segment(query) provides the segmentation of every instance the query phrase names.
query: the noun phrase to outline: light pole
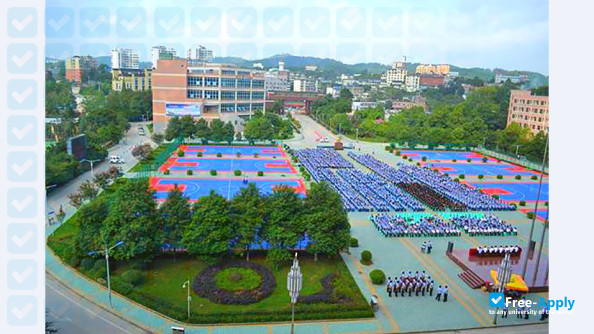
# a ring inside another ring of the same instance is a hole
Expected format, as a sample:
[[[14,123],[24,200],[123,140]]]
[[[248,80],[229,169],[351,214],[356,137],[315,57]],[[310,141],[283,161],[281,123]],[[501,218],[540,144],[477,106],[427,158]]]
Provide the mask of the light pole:
[[[302,275],[297,257],[297,253],[295,253],[295,257],[293,261],[293,264],[288,274],[287,283],[287,288],[289,292],[290,298],[291,296],[292,311],[291,330],[291,334],[294,334],[294,323],[295,305],[300,292],[302,287]]]
[[[188,279],[187,281],[183,283],[182,288],[187,288],[187,303],[188,321],[190,318],[190,305],[191,301],[190,290],[190,280]]]
[[[94,255],[104,253],[106,261],[107,276],[108,292],[108,294],[109,304],[111,308],[112,306],[111,289],[110,283],[110,279],[109,258],[109,251],[123,244],[125,242],[123,241],[118,241],[115,245],[109,248],[108,249],[107,244],[105,250],[87,252],[90,256]]]
[[[91,168],[91,176],[94,177],[94,173],[93,168],[95,162],[101,161],[101,159],[90,160],[86,159],[83,159],[79,162],[83,163],[81,162],[88,162],[90,164]]]
[[[545,165],[548,149],[549,139],[547,134],[542,164],[541,167],[539,185],[537,195],[537,200],[536,198],[534,212],[531,225],[529,236],[527,243],[526,251],[529,252],[533,234],[536,217],[538,210],[538,205],[540,198],[541,191],[543,179]],[[528,253],[526,253],[522,271],[522,278],[526,280],[525,274],[526,274],[528,259]]]
[[[499,282],[498,292],[504,292],[505,286],[509,281],[511,274],[510,253],[506,253],[500,265],[499,269],[497,273],[497,278]],[[495,326],[497,323],[498,307],[496,307],[494,316],[493,323]],[[504,299],[505,302],[505,298]]]

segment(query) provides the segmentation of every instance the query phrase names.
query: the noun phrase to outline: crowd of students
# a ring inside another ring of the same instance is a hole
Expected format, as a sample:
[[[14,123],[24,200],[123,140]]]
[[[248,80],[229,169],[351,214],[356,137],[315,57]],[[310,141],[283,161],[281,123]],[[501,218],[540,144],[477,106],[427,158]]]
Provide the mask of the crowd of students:
[[[386,289],[388,297],[404,297],[421,296],[428,296],[432,297],[435,287],[435,283],[431,276],[424,271],[421,272],[417,271],[413,274],[410,270],[408,272],[402,271],[399,277],[394,277],[394,279],[388,277]],[[440,302],[443,295],[443,302],[447,302],[448,296],[448,286],[438,285],[436,292],[436,300]]]
[[[403,217],[383,213],[371,216],[371,220],[374,226],[380,233],[386,237],[429,237],[452,236],[458,236],[462,233],[455,225],[445,222],[438,218],[433,216],[428,216],[420,218],[415,221],[415,219],[411,217]]]
[[[402,183],[398,184],[398,186],[422,201],[428,206],[435,210],[442,211],[450,210],[453,211],[467,211],[467,207],[458,202],[454,201],[443,195],[438,193],[428,186],[424,184],[415,182],[416,183]]]
[[[483,217],[473,217],[461,215],[461,216],[452,217],[451,222],[459,228],[463,230],[471,236],[502,236],[517,235],[517,228],[492,214],[488,214]]]
[[[521,252],[521,248],[517,245],[514,246],[510,245],[491,246],[487,247],[486,245],[482,246],[477,247],[477,255],[479,256],[488,255],[486,256],[493,255],[503,255],[509,253],[512,255],[517,255]]]

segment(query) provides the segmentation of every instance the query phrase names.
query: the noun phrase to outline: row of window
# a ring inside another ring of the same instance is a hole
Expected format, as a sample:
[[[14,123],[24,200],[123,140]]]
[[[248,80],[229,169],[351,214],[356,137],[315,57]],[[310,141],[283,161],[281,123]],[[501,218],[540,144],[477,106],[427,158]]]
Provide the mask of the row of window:
[[[517,107],[513,107],[513,111],[527,112],[538,113],[542,114],[546,112],[547,114],[548,112],[548,110],[544,109],[531,108]]]
[[[221,87],[254,88],[264,88],[265,80],[261,80],[255,79],[256,80],[246,79],[220,78]],[[196,86],[219,87],[219,77],[204,77],[188,76],[187,81],[187,86]]]
[[[251,104],[251,109],[249,103],[240,103],[236,104],[230,103],[222,103],[221,106],[221,112],[247,112],[251,110],[252,111],[262,111],[264,107],[265,106],[261,103],[257,103]]]
[[[517,115],[517,118],[515,114],[512,114],[512,119],[517,119],[529,121],[527,120],[531,119],[533,121],[537,121],[537,117],[533,117],[525,116]],[[538,117],[538,122],[542,122],[543,120],[543,118],[542,117]]]
[[[514,103],[518,103],[530,105],[539,105],[544,106],[548,102],[544,101],[531,100],[519,99],[514,99]]]
[[[220,96],[222,100],[264,100],[264,92],[237,91],[220,91]],[[208,90],[188,89],[187,93],[187,97],[192,99],[196,99],[219,100],[219,90]]]

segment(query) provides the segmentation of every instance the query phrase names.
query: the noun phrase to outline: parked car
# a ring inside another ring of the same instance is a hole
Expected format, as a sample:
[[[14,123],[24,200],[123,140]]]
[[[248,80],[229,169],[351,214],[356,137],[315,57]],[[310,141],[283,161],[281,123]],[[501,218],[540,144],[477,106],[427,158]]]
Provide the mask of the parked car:
[[[110,157],[110,164],[123,164],[126,162],[119,156],[115,155]]]

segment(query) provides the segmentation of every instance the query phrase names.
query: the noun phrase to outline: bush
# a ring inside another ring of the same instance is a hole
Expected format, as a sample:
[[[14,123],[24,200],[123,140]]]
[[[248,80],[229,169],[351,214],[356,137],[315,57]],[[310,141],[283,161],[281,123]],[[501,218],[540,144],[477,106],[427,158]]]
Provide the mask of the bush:
[[[361,263],[368,265],[372,263],[372,253],[368,250],[363,250],[361,254]]]
[[[526,201],[525,200],[521,200],[519,203],[520,206],[525,206],[526,205]]]
[[[489,160],[485,157],[483,157],[482,160],[483,163],[485,163]]]
[[[189,176],[193,175],[193,171],[191,170],[187,170],[187,175]]]
[[[401,151],[399,150],[398,149],[395,153],[396,156],[400,156],[401,155]]]
[[[237,152],[236,155],[236,157],[239,157],[237,158],[241,157],[241,152]]]
[[[264,172],[262,171],[258,171],[257,174],[259,176],[263,176],[264,174]]]
[[[81,261],[81,260],[77,255],[73,254],[70,258],[69,261],[69,265],[72,267],[78,267],[80,265]]]
[[[402,159],[407,160],[407,156],[405,154],[404,156],[403,154]]]
[[[531,178],[533,180],[537,180],[538,178],[538,176],[536,175],[532,175]]]
[[[480,174],[479,176],[478,174],[478,179],[481,179],[481,181],[484,177],[484,175]]]
[[[444,173],[443,175],[447,177],[449,177],[449,173]]]
[[[427,157],[423,156],[421,160],[424,161],[428,160],[427,159]]]
[[[516,175],[515,178],[517,180],[521,180],[522,178],[522,176],[520,175]]]
[[[145,277],[143,273],[139,270],[135,269],[130,269],[125,272],[121,275],[121,279],[135,286],[141,285],[145,281]]]
[[[468,158],[470,159],[467,159],[467,162],[470,163],[472,162],[472,159]]]
[[[235,170],[234,173],[235,176],[240,176],[242,172],[240,171],[242,170]]]
[[[170,170],[165,170],[164,173],[166,175],[170,175]]]
[[[198,152],[197,155],[197,157],[202,157],[203,155],[203,153],[202,152]]]
[[[373,269],[369,274],[369,276],[373,284],[379,285],[384,283],[386,278],[386,277],[383,271],[379,269]]]
[[[413,159],[411,158],[408,159],[409,162],[413,162]]]
[[[393,149],[388,145],[386,146],[385,147],[386,152],[387,151],[391,151]]]
[[[183,150],[179,150],[177,153],[177,156],[180,157],[184,157],[185,153]]]
[[[216,176],[217,175],[217,171],[215,170],[211,170],[210,173],[211,176]]]
[[[421,166],[421,163],[419,162],[416,163],[417,166]]]
[[[105,269],[106,265],[105,259],[97,259],[94,264],[92,270],[94,272],[102,268]]]
[[[465,179],[465,175],[463,174],[461,174],[457,177],[460,179]]]
[[[452,181],[456,182],[460,182],[460,179],[458,178],[454,178],[454,180]]]
[[[254,158],[258,158],[258,153],[255,153],[253,154]],[[294,160],[296,159],[295,157]]]
[[[353,237],[351,237],[350,242],[350,247],[357,247],[359,246],[358,241],[358,239]]]
[[[457,159],[453,159],[452,162],[455,162],[453,163],[457,162]]]
[[[111,281],[112,289],[123,295],[127,295],[133,291],[134,289],[134,285],[118,277],[114,277]]]
[[[535,214],[533,213],[535,212],[527,212],[527,218],[532,219],[534,219]]]
[[[96,279],[101,278],[105,279],[107,276],[107,272],[106,267],[102,267],[95,270],[93,271],[92,276]]]
[[[543,204],[548,207],[549,205],[549,201],[547,201]]]
[[[503,179],[503,175],[497,175],[497,179]]]
[[[221,153],[217,153],[216,156],[218,157],[222,157],[222,154]]]
[[[501,198],[498,196],[500,195],[495,194],[491,196],[494,198],[497,199]]]
[[[81,260],[80,264],[80,268],[84,271],[90,271],[93,267],[95,263],[95,259],[89,258],[85,258]]]

